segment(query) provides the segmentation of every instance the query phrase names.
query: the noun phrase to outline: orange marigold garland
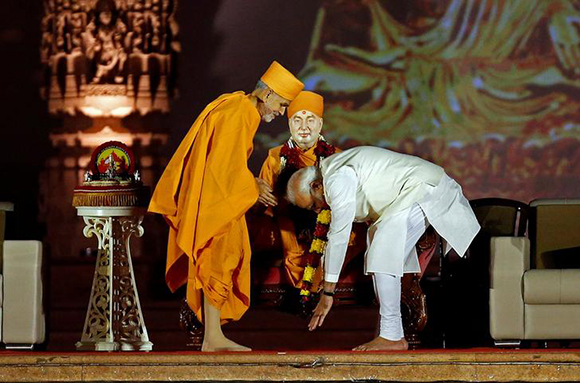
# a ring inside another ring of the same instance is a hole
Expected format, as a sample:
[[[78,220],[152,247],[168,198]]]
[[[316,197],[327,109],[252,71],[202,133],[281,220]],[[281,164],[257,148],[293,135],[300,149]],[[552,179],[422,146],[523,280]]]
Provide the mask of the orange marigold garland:
[[[300,294],[303,301],[309,301],[311,294],[311,290],[315,274],[325,250],[328,238],[327,238],[331,217],[331,212],[329,208],[325,208],[318,214],[312,242],[309,250],[306,255],[306,265],[303,276]]]
[[[300,153],[301,149],[294,142],[291,137],[282,147],[280,153],[280,171],[289,170],[292,172],[297,170],[304,166],[300,160]],[[321,135],[314,150],[314,154],[316,155],[316,161],[315,165],[319,166],[321,160],[335,153],[336,149],[333,145],[328,143]]]

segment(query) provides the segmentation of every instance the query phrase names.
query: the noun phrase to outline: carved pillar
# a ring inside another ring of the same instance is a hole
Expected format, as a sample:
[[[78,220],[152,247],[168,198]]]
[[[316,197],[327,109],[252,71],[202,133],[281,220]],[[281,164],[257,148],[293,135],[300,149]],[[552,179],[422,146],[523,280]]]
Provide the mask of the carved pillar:
[[[83,233],[87,238],[95,236],[98,242],[98,253],[90,298],[81,341],[76,343],[77,350],[116,351],[151,351],[153,345],[149,339],[140,305],[130,254],[130,237],[134,234],[137,238],[143,235],[144,230],[141,224],[144,212],[144,208],[132,208],[78,207],[78,215],[83,217],[85,224]]]

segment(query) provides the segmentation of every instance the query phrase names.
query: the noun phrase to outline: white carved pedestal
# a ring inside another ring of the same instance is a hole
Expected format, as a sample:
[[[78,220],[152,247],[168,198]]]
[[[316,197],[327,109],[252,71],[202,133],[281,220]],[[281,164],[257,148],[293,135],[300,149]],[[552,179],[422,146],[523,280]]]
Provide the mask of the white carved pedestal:
[[[127,207],[77,207],[77,214],[83,217],[85,224],[83,235],[88,238],[96,235],[98,242],[98,253],[90,298],[81,341],[76,343],[77,350],[116,351],[151,351],[153,344],[149,339],[140,305],[131,259],[129,242],[132,235],[139,237],[143,235],[144,230],[141,224],[145,212],[145,208]]]

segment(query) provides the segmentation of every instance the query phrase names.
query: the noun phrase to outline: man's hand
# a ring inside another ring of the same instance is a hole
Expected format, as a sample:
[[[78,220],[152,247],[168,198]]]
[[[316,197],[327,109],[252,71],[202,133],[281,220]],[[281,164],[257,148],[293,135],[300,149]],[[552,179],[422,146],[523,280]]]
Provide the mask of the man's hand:
[[[308,327],[310,332],[314,330],[322,325],[333,304],[333,297],[321,294],[320,300],[314,311],[314,312]]]
[[[273,195],[273,191],[271,187],[262,179],[256,177],[255,179],[259,189],[259,194],[258,201],[266,207],[275,206],[277,205],[277,198]]]

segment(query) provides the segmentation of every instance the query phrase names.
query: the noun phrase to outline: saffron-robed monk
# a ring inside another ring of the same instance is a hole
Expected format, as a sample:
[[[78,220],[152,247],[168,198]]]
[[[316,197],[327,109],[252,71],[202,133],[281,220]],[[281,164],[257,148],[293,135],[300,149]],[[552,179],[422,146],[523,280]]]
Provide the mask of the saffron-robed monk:
[[[250,349],[225,338],[220,325],[232,320],[239,320],[250,305],[250,248],[247,228],[244,214],[257,200],[259,193],[258,183],[246,165],[253,148],[253,138],[261,121],[268,122],[283,114],[290,103],[303,89],[303,84],[280,64],[274,61],[263,75],[252,93],[237,92],[222,95],[208,105],[197,118],[170,161],[156,187],[148,211],[163,215],[170,227],[167,254],[166,281],[172,292],[187,283],[187,302],[205,328],[202,351],[246,351]]]

